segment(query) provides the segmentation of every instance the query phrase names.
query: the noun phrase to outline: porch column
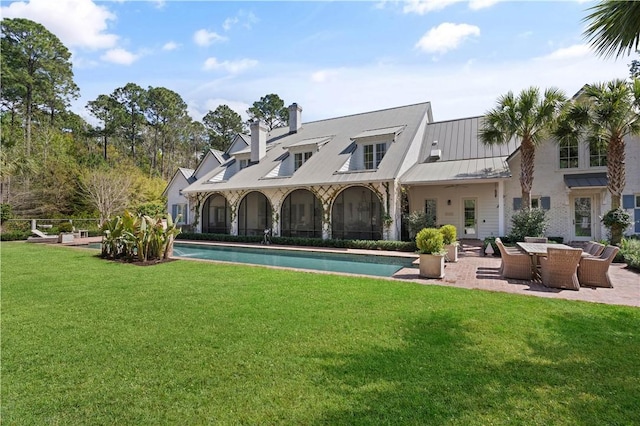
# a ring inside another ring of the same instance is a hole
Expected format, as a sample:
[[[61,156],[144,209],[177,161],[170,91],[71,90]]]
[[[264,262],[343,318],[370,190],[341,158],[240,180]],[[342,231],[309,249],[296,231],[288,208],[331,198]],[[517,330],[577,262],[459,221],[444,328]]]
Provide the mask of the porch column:
[[[327,202],[328,203],[323,203],[322,227],[322,240],[326,240],[331,238],[331,204]]]
[[[498,195],[497,193],[498,201],[498,236],[500,237],[505,235],[505,219],[504,196],[504,181],[500,180],[498,183]]]

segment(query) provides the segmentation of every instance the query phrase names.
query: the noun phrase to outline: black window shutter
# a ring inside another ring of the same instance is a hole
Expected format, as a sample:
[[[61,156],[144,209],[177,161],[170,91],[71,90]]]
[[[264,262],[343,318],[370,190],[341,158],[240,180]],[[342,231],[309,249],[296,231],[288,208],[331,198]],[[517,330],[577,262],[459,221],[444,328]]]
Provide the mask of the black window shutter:
[[[630,209],[634,208],[634,195],[623,195],[622,198],[622,207],[625,209]]]
[[[514,198],[513,201],[513,207],[514,211],[516,210],[520,210],[521,208],[522,203],[522,199],[520,198]]]
[[[543,210],[550,210],[550,197],[541,197],[541,206]]]

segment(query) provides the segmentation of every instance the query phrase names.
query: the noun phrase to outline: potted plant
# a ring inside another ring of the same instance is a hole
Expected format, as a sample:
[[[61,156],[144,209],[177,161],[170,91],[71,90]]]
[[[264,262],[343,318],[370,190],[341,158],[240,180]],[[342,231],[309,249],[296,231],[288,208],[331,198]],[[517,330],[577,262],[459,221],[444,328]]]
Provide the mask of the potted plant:
[[[444,278],[444,260],[445,254],[444,247],[443,236],[439,229],[433,228],[423,228],[416,236],[416,245],[418,249],[420,259],[419,262],[419,276],[429,278]]]
[[[455,226],[450,224],[441,226],[440,231],[443,236],[444,247],[447,253],[445,259],[450,262],[458,262],[458,248],[459,244],[457,240],[457,230]]]
[[[59,234],[59,243],[69,243],[74,241],[73,226],[71,223],[67,222],[63,222],[58,226]]]

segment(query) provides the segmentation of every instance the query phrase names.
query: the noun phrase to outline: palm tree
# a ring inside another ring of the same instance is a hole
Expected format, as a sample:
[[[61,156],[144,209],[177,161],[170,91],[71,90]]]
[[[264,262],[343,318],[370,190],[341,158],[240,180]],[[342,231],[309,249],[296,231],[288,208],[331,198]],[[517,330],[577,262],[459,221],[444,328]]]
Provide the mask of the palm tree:
[[[584,137],[591,145],[599,144],[607,147],[607,166],[608,190],[611,195],[611,206],[612,210],[619,208],[621,203],[621,195],[626,184],[625,165],[625,135],[640,135],[640,79],[635,79],[630,82],[619,79],[604,83],[599,83],[585,86],[573,102],[568,103],[559,120],[558,125],[554,132],[554,136],[559,143],[577,142]],[[622,237],[622,228],[614,226],[611,230],[612,234],[611,239],[613,244],[619,243]]]
[[[583,34],[599,54],[606,57],[613,56],[618,57],[626,52],[628,54],[638,49],[640,38],[640,2],[634,1],[625,1],[605,0],[587,10],[592,11],[583,21],[589,23]]]
[[[521,160],[520,182],[522,193],[522,209],[531,209],[531,200],[530,193],[533,186],[535,153],[536,147],[545,140],[566,99],[564,93],[556,88],[548,88],[541,99],[539,88],[531,87],[524,90],[516,97],[511,91],[498,98],[496,107],[486,113],[479,135],[481,141],[486,144],[505,144],[515,136],[521,140],[520,148]]]

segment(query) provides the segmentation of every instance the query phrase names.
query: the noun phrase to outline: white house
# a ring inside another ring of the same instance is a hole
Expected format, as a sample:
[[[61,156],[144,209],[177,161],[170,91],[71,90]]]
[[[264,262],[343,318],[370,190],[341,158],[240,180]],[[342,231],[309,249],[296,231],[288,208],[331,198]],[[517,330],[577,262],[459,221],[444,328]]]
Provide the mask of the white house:
[[[457,226],[459,238],[478,239],[509,234],[513,211],[519,208],[521,192],[519,180],[520,157],[517,140],[501,146],[484,146],[477,136],[483,117],[433,122],[430,102],[306,123],[302,123],[302,108],[296,104],[289,106],[290,126],[269,131],[259,121],[251,124],[251,135],[238,135],[227,152],[211,151],[203,159],[195,171],[179,170],[166,188],[169,212],[189,211],[183,217],[196,231],[237,235],[261,235],[267,228],[277,235],[325,238],[400,239],[403,197],[410,211],[425,211],[438,225],[451,224]],[[592,149],[584,143],[569,147],[548,141],[537,149],[532,198],[533,205],[547,210],[550,221],[548,235],[564,237],[565,242],[607,238],[598,218],[610,208],[604,153]],[[636,223],[626,233],[640,233],[640,140],[629,138],[626,150],[627,183],[623,194],[623,205],[633,216]]]

